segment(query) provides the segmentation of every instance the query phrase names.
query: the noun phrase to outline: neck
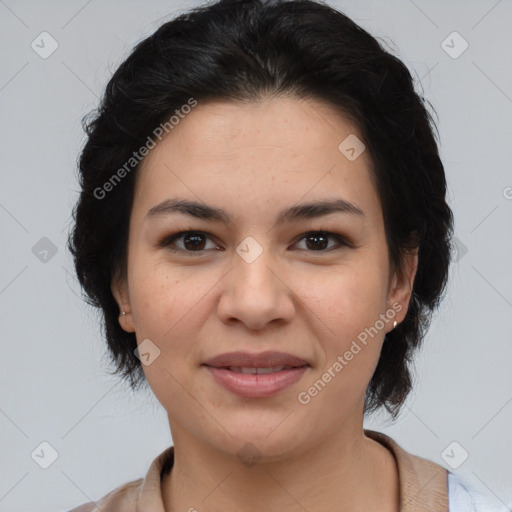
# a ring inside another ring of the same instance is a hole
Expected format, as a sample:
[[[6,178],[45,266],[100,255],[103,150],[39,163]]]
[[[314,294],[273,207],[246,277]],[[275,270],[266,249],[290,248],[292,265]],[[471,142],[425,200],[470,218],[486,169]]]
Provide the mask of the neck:
[[[321,444],[272,457],[262,457],[252,463],[203,443],[175,425],[172,431],[174,442],[174,466],[162,481],[162,495],[166,512],[201,510],[211,512],[217,512],[234,509],[240,512],[259,510],[274,511],[334,510],[355,512],[372,510],[395,512],[399,507],[399,485],[396,464],[392,454],[381,444],[365,436],[362,428],[345,430],[329,438],[323,439]]]

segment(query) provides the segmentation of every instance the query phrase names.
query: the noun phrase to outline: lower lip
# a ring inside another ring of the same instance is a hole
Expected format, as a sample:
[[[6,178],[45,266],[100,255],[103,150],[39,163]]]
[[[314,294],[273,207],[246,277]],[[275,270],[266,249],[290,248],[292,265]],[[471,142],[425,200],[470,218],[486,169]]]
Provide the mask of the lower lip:
[[[213,376],[216,381],[228,390],[240,396],[248,398],[263,398],[272,396],[299,381],[303,374],[307,370],[308,366],[293,368],[271,373],[263,374],[247,374],[239,373],[223,368],[219,368],[207,366],[207,368]]]

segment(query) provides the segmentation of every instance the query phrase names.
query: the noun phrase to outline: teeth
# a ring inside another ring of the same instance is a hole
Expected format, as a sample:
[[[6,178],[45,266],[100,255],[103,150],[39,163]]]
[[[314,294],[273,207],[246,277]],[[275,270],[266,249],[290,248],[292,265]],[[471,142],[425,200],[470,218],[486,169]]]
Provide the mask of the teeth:
[[[284,369],[293,368],[290,366],[277,366],[273,367],[260,368],[246,367],[229,367],[229,370],[233,371],[237,373],[250,374],[264,374],[276,372],[280,371]]]

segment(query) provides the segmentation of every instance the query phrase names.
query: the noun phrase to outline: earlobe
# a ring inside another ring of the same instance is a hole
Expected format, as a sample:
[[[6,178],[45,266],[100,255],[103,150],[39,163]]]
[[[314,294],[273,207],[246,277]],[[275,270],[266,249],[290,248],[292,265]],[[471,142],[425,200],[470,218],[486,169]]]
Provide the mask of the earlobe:
[[[398,323],[401,323],[407,312],[409,303],[411,297],[418,264],[418,249],[414,250],[414,251],[406,253],[404,257],[404,269],[399,273],[394,275],[388,299],[390,308],[395,304],[399,304],[402,306],[400,312],[397,316]]]
[[[118,275],[111,280],[111,290],[120,310],[119,318],[119,322],[122,328],[127,332],[135,332],[131,310],[128,288],[126,278]]]

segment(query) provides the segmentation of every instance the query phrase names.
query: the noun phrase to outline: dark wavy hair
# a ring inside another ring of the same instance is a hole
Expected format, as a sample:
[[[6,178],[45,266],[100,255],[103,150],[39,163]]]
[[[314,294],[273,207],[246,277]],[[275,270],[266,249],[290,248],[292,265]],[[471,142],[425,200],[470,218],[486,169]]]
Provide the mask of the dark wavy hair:
[[[313,0],[221,0],[191,10],[162,25],[150,36],[138,43],[110,79],[97,110],[84,117],[82,122],[87,138],[79,159],[80,196],[73,210],[74,226],[68,237],[68,247],[73,256],[77,275],[88,303],[100,309],[103,315],[103,329],[115,373],[128,380],[133,391],[145,380],[141,364],[134,351],[137,346],[135,334],[125,332],[118,323],[119,309],[111,291],[111,279],[126,270],[128,228],[138,164],[110,189],[107,198],[99,197],[98,192],[147,140],[155,130],[192,97],[197,101],[216,100],[248,102],[283,95],[324,100],[358,126],[372,161],[371,175],[377,186],[382,206],[391,269],[403,270],[405,253],[418,248],[418,266],[408,310],[404,321],[386,335],[378,364],[366,391],[364,409],[366,415],[383,406],[395,419],[412,387],[411,357],[423,340],[434,312],[442,299],[448,278],[453,230],[453,214],[446,201],[446,179],[433,131],[437,127],[426,106],[427,101],[415,92],[412,76],[403,62],[384,49],[376,39],[339,11]]]

